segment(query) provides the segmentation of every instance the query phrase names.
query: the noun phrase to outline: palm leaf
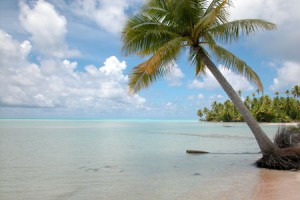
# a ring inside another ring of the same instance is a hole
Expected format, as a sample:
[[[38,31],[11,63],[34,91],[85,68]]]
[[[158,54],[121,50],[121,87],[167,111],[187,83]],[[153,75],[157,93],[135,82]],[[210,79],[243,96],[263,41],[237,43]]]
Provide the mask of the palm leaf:
[[[193,33],[194,33],[193,36],[195,39],[198,39],[201,31],[208,29],[209,27],[213,25],[220,24],[227,22],[227,19],[229,15],[226,9],[226,4],[227,6],[228,2],[227,0],[223,0],[223,1],[204,15],[197,23],[194,28]]]
[[[129,87],[131,91],[135,93],[144,88],[148,88],[155,80],[168,74],[174,65],[173,64],[182,47],[183,42],[185,41],[184,38],[177,38],[165,44],[152,56],[149,59],[135,67],[134,67],[129,76],[130,81],[129,82]],[[142,54],[145,52],[141,52]]]
[[[207,55],[209,54],[201,47],[193,48],[195,47],[190,47],[188,56],[188,60],[192,62],[193,65],[195,65],[195,76],[198,77],[202,74],[202,75],[206,75],[206,68],[202,61],[202,57],[199,52],[201,51]]]
[[[216,7],[223,3],[225,1],[223,0],[212,0],[208,6],[207,6],[205,14],[206,15],[210,12]],[[230,0],[227,1],[228,5],[232,5],[232,1]]]
[[[245,77],[248,81],[252,82],[257,86],[259,90],[263,92],[263,86],[260,79],[256,73],[242,60],[232,53],[220,46],[216,44],[209,44],[209,47],[211,51],[216,57],[218,61],[222,63],[225,67]]]
[[[237,41],[239,37],[243,34],[248,35],[254,33],[258,30],[272,30],[276,28],[276,25],[272,23],[263,20],[257,19],[246,19],[242,20],[237,20],[218,25],[208,30],[208,32],[212,34],[215,38],[222,42],[226,43],[230,42]]]
[[[154,51],[156,50],[167,42],[175,38],[181,36],[173,32],[171,27],[164,24],[154,17],[150,17],[144,14],[139,14],[132,17],[125,26],[124,30],[122,34],[122,39],[123,43],[122,50],[127,55],[134,53],[140,52],[142,50],[150,50]]]

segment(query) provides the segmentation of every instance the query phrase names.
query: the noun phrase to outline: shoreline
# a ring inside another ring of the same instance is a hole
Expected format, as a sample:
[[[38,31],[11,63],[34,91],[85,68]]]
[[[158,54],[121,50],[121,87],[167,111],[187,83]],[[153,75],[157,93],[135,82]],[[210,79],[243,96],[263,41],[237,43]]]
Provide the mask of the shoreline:
[[[258,122],[260,126],[261,125],[274,126],[297,126],[300,122]],[[200,121],[198,122],[209,123],[223,124],[227,125],[234,124],[232,125],[237,124],[246,124],[246,122],[224,122],[208,121]]]
[[[258,124],[262,125],[275,126],[298,126],[296,125],[300,124],[300,122],[295,122],[281,123],[271,123],[273,122],[267,123],[263,122]]]

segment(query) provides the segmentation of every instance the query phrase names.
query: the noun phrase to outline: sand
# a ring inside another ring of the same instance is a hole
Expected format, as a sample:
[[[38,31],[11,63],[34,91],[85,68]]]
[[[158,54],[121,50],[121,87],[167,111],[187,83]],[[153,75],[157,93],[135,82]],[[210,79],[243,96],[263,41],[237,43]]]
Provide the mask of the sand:
[[[256,186],[254,194],[252,198],[252,199],[257,200],[264,200],[268,199],[277,200],[299,200],[300,198],[300,172],[285,171],[271,170],[262,169],[260,172],[258,182]]]
[[[189,191],[182,195],[177,198],[177,200],[200,200],[198,199],[212,200],[216,199],[221,200],[300,200],[300,172],[290,171],[284,171],[261,169],[257,169],[257,171],[246,172],[243,174],[229,174],[219,177],[219,179],[214,179],[208,182],[204,185],[196,186]]]
[[[258,123],[261,125],[276,126],[296,126],[300,123],[298,122],[290,122],[288,123]]]

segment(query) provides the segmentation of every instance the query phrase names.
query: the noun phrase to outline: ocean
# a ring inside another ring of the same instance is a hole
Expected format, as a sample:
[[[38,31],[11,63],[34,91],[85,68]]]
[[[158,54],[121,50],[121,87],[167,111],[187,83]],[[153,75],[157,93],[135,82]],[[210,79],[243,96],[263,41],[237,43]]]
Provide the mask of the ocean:
[[[258,145],[248,127],[242,123],[210,123],[191,121],[119,120],[33,120],[1,119],[0,124],[0,200],[85,200],[117,200],[190,199],[228,199],[241,199],[252,194],[261,172],[253,163],[260,157]],[[278,126],[261,125],[266,133],[272,138]],[[187,149],[208,151],[212,153],[199,155],[186,154]]]

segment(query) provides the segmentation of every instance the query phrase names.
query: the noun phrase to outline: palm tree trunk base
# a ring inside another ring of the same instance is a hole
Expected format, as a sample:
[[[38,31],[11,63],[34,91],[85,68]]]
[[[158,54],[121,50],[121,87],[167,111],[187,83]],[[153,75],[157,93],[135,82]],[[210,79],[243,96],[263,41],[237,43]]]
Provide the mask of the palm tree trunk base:
[[[256,166],[262,168],[272,169],[281,170],[300,170],[300,147],[289,147],[287,148],[283,148],[278,150],[271,154],[267,155],[263,155],[263,157],[256,161]]]
[[[274,143],[279,149],[270,154],[264,155],[263,156],[263,157],[256,161],[256,165],[259,167],[264,168],[282,170],[300,170],[300,125],[296,126],[285,126],[279,127],[276,134],[274,139]]]

